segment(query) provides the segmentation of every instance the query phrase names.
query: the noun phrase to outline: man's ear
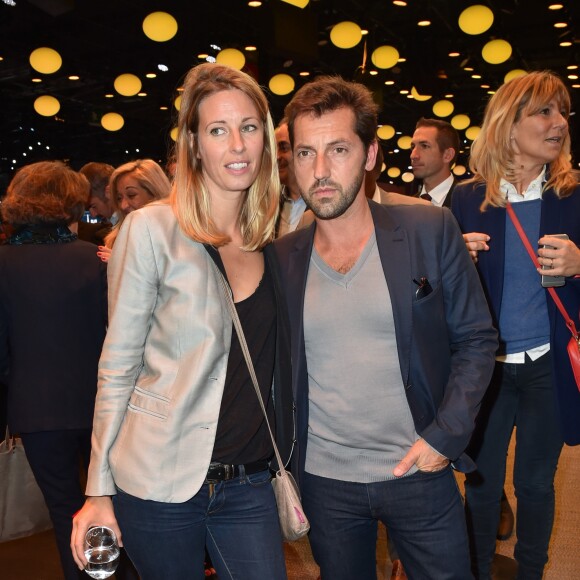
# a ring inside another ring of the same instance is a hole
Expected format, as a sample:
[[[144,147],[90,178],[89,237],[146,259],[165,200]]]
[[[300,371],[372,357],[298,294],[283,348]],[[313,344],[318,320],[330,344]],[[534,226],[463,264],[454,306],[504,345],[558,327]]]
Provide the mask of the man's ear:
[[[448,148],[444,150],[443,155],[443,159],[445,163],[451,163],[454,158],[456,154],[456,152],[454,148]]]
[[[369,171],[373,169],[375,165],[378,148],[378,144],[375,139],[369,146],[367,153],[367,157],[365,167],[365,171]]]

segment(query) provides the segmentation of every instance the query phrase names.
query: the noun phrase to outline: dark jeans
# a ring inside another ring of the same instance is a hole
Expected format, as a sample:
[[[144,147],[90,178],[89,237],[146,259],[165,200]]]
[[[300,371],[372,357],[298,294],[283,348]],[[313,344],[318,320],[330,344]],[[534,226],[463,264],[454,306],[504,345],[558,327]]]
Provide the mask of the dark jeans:
[[[351,580],[355,578],[371,580],[376,578],[376,552],[377,522],[382,521],[385,525],[409,577],[415,580],[467,580],[471,578],[468,543],[462,502],[452,470],[448,468],[432,473],[418,472],[410,476],[394,480],[368,484],[340,481],[305,473],[303,481],[303,505],[311,524],[310,541],[314,557],[321,569],[322,580]]]
[[[80,479],[81,467],[86,471],[90,455],[91,429],[69,430],[48,431],[20,434],[29,464],[46,502],[52,521],[65,579],[74,580],[89,578],[83,572],[79,571],[73,559],[70,544],[72,528],[72,517],[84,504],[85,498]]]
[[[549,353],[534,362],[527,358],[525,364],[497,363],[477,421],[477,427],[468,452],[477,464],[478,470],[466,477],[466,510],[474,570],[478,579],[489,580],[500,513],[500,505],[506,470],[506,456],[514,425],[516,428],[516,441],[514,471],[513,477],[517,502],[517,542],[515,548],[515,557],[518,563],[518,580],[541,580],[548,557],[548,549],[554,518],[554,479],[563,440],[556,413],[551,372],[551,357]]]
[[[167,503],[139,499],[120,490],[113,498],[115,513],[121,529],[124,545],[142,580],[204,580],[204,558],[206,545],[220,580],[246,580],[262,578],[270,580],[286,580],[285,562],[276,505],[268,471],[249,475],[243,474],[237,478],[216,484],[212,496],[206,483],[195,496],[183,503]]]

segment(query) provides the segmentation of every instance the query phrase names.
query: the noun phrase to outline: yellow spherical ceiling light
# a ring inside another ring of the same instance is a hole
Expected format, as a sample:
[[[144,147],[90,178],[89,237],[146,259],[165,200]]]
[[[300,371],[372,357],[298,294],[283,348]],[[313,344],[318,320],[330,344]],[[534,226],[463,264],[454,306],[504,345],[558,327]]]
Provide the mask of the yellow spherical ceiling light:
[[[62,65],[62,59],[59,53],[54,49],[46,47],[42,47],[35,50],[30,54],[29,59],[30,64],[34,70],[43,74],[51,74],[59,70]]]
[[[455,129],[460,130],[466,129],[470,124],[471,120],[467,115],[463,114],[459,114],[454,116],[451,120],[451,124]]]
[[[413,86],[411,90],[411,94],[414,99],[418,101],[426,101],[431,99],[433,95],[421,95],[414,86]]]
[[[401,178],[404,182],[409,183],[413,181],[414,179],[414,174],[411,172],[406,172],[402,174]]]
[[[395,167],[389,167],[387,171],[387,175],[392,178],[396,178],[400,176],[401,175],[401,171],[399,168]]]
[[[466,138],[472,141],[474,141],[478,136],[481,130],[482,129],[478,126],[471,126],[466,130],[465,134]]]
[[[121,115],[117,113],[112,112],[104,115],[101,119],[101,125],[108,131],[114,132],[120,130],[124,125],[124,119]]]
[[[507,41],[500,39],[496,39],[488,42],[482,49],[482,56],[485,61],[491,64],[500,64],[508,60],[512,53],[512,47]]]
[[[48,95],[44,95],[38,97],[34,102],[34,108],[37,113],[43,116],[50,117],[56,115],[60,109],[60,103],[55,97]]]
[[[375,49],[371,55],[371,59],[374,65],[382,69],[386,69],[394,67],[397,63],[399,59],[399,52],[395,47],[387,45],[383,45]]]
[[[459,164],[459,165],[454,166],[452,170],[453,174],[457,176],[461,176],[465,174],[466,172],[466,167],[463,165]]]
[[[458,20],[459,28],[468,35],[478,35],[484,33],[492,26],[494,19],[494,15],[489,7],[481,5],[472,5],[461,12]]]
[[[178,133],[178,127],[173,127],[170,132],[170,136],[173,141],[177,141]]]
[[[435,102],[432,109],[434,114],[438,117],[447,117],[453,113],[454,107],[453,103],[448,100],[442,100]]]
[[[181,95],[178,95],[174,101],[174,106],[177,111],[181,110],[180,109],[182,97]]]
[[[243,53],[237,49],[231,48],[227,48],[222,50],[217,54],[216,58],[216,62],[219,64],[231,67],[238,70],[242,70],[245,64],[245,57]]]
[[[358,44],[362,37],[362,32],[360,26],[353,22],[345,21],[337,24],[331,29],[330,36],[330,40],[336,47],[344,49],[352,48]]]
[[[269,87],[272,92],[277,95],[283,96],[289,94],[294,90],[295,86],[295,81],[291,76],[287,74],[282,73],[274,76],[270,79],[269,83]]]
[[[515,78],[517,78],[523,76],[527,74],[527,71],[526,71],[522,69],[514,69],[510,71],[504,76],[504,82],[506,83]]]
[[[145,34],[151,40],[158,42],[166,42],[173,38],[177,34],[178,26],[176,19],[168,13],[159,11],[151,13],[143,20],[142,27]]]
[[[411,148],[412,137],[408,136],[401,136],[397,141],[397,145],[402,149],[407,150]]]
[[[385,140],[391,139],[395,134],[395,128],[389,125],[383,125],[379,127],[377,131],[377,135],[380,139]]]
[[[142,87],[142,84],[139,78],[135,75],[127,73],[120,75],[115,79],[114,83],[114,87],[117,92],[123,96],[133,96],[140,92]]]

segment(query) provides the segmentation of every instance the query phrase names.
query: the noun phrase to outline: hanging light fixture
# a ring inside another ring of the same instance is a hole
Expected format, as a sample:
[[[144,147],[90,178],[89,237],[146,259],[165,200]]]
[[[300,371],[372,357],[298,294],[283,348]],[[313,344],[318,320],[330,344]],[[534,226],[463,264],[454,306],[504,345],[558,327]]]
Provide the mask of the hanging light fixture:
[[[507,41],[500,39],[496,39],[488,42],[482,49],[482,56],[485,61],[491,64],[500,64],[506,61],[510,58],[512,51],[512,47]]]
[[[489,7],[481,5],[473,5],[462,11],[458,20],[458,24],[460,29],[467,34],[472,35],[478,35],[484,33],[492,26],[494,19],[494,15],[492,11]]]
[[[413,181],[414,179],[414,174],[411,172],[406,172],[402,174],[401,178],[405,183],[409,183]]]
[[[389,125],[383,125],[379,127],[377,131],[377,135],[380,139],[385,140],[391,139],[395,134],[395,128]]]
[[[465,134],[466,138],[472,141],[474,141],[480,133],[481,129],[479,126],[471,126],[466,130]]]
[[[310,0],[281,0],[287,3],[302,9],[303,8],[304,8],[308,5],[309,1]]]
[[[419,94],[415,87],[413,86],[411,90],[411,94],[414,99],[418,101],[426,101],[431,99],[433,95],[423,95]]]
[[[104,115],[101,119],[101,125],[108,131],[114,132],[120,130],[124,125],[124,119],[121,115],[117,113],[112,112]]]
[[[151,13],[143,20],[142,27],[145,35],[150,39],[157,42],[166,42],[173,38],[177,34],[178,26],[176,19],[170,14],[160,11]]]
[[[290,93],[294,90],[295,86],[295,81],[291,76],[287,74],[282,73],[274,76],[270,79],[269,84],[270,89],[274,94],[282,96]]]
[[[382,69],[386,69],[394,67],[397,63],[399,59],[399,52],[395,47],[387,45],[383,45],[375,49],[371,55],[371,59],[374,65]]]
[[[399,177],[401,174],[401,170],[397,167],[389,167],[387,171],[387,175],[393,179]]]
[[[397,140],[397,144],[402,150],[407,150],[411,148],[412,138],[409,136],[402,136]]]
[[[178,127],[173,127],[170,132],[170,136],[173,141],[177,141],[178,133]]]
[[[451,124],[455,129],[460,130],[466,129],[470,124],[471,120],[467,115],[463,114],[459,114],[454,116],[451,120]]]
[[[59,112],[60,108],[60,102],[55,97],[48,95],[42,95],[37,98],[34,102],[34,108],[37,113],[43,116],[50,117],[54,116]]]
[[[455,165],[452,170],[453,174],[457,176],[461,176],[465,174],[466,172],[466,168],[464,165],[458,164],[460,165]]]
[[[432,109],[434,114],[438,117],[447,117],[453,113],[454,107],[453,103],[448,100],[440,100],[435,103],[434,104]]]
[[[30,64],[34,70],[43,74],[51,74],[59,70],[62,65],[62,59],[59,53],[54,49],[46,47],[43,47],[36,49],[30,54],[29,59]]]
[[[504,83],[506,83],[515,78],[517,78],[523,76],[527,74],[527,71],[526,71],[522,69],[514,69],[510,71],[504,76]]]
[[[115,79],[114,84],[114,88],[120,95],[125,96],[133,96],[138,94],[141,90],[142,84],[139,78],[135,75],[127,73],[120,75]]]
[[[362,37],[362,32],[360,26],[354,22],[344,21],[333,26],[330,33],[330,39],[333,44],[339,48],[346,49],[352,48],[358,44]]]
[[[238,70],[242,70],[245,64],[245,58],[244,54],[240,51],[234,48],[227,48],[222,50],[217,54],[216,58],[216,62],[219,64],[231,67]]]

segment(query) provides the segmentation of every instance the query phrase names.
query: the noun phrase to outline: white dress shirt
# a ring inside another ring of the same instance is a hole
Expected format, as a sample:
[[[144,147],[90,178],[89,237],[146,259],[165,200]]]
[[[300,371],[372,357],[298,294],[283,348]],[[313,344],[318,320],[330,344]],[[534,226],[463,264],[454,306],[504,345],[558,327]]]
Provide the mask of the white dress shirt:
[[[454,178],[451,173],[448,178],[447,178],[430,191],[426,191],[424,183],[421,187],[419,194],[420,195],[427,193],[431,196],[431,203],[436,206],[441,207],[443,206],[446,197],[453,184]]]

